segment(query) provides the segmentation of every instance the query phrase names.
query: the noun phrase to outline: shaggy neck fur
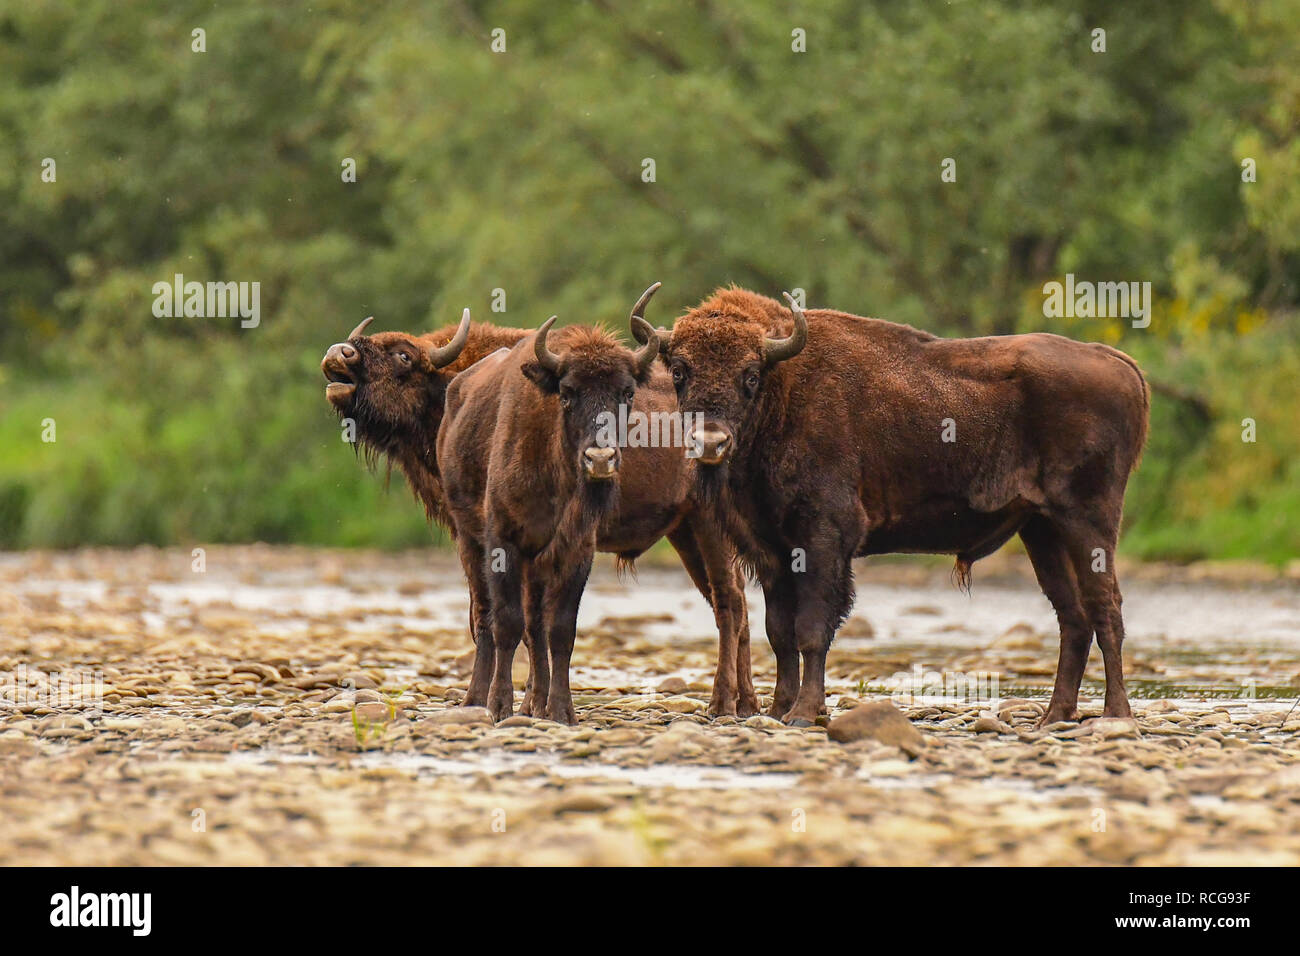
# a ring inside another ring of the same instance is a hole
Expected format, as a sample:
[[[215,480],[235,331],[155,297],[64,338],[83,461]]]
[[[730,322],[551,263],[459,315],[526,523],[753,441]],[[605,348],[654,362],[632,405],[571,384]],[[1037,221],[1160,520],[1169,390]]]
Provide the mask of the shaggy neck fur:
[[[530,332],[524,329],[504,328],[482,323],[471,323],[466,346],[456,360],[434,374],[442,377],[429,385],[437,392],[429,397],[429,412],[414,429],[394,428],[381,435],[369,430],[358,438],[357,445],[369,468],[375,467],[380,457],[386,458],[389,478],[395,465],[404,476],[412,492],[423,506],[428,519],[444,527],[450,527],[450,517],[445,508],[435,452],[437,434],[443,415],[446,385],[453,376],[501,348],[509,348]],[[420,340],[432,345],[446,345],[457,330],[454,325],[421,336]]]

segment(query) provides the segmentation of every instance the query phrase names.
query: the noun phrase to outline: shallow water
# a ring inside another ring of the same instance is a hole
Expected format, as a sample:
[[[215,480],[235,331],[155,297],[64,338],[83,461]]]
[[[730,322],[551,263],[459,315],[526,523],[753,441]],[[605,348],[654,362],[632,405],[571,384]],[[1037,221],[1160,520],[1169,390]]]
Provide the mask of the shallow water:
[[[1300,586],[1277,581],[1242,586],[1143,573],[1126,583],[1126,676],[1137,724],[1040,732],[1034,726],[1050,689],[1058,649],[1053,613],[1030,578],[979,573],[971,596],[953,589],[943,569],[860,566],[855,613],[829,655],[827,709],[836,718],[865,700],[891,697],[925,742],[919,754],[876,739],[836,744],[822,728],[792,729],[770,720],[707,717],[717,640],[711,613],[679,569],[650,567],[622,581],[602,562],[583,600],[572,677],[579,720],[576,728],[529,720],[496,727],[459,708],[472,658],[461,570],[447,554],[364,555],[296,549],[209,549],[206,573],[192,574],[188,552],[85,552],[0,556],[0,673],[103,670],[108,691],[102,710],[75,706],[6,709],[0,688],[0,751],[7,783],[0,795],[0,862],[112,865],[308,863],[1009,863],[1299,864],[1300,715],[1282,724],[1300,685]],[[762,595],[750,590],[755,684],[766,706],[776,670],[763,634]],[[1101,714],[1101,666],[1094,648],[1079,704],[1085,717]],[[943,682],[993,676],[974,697]],[[920,674],[914,695],[888,682]],[[357,716],[368,700],[383,714],[373,723]],[[657,692],[668,677],[685,681],[685,692]],[[195,808],[209,814],[206,833],[191,828]],[[527,671],[522,653],[515,662],[517,692]]]

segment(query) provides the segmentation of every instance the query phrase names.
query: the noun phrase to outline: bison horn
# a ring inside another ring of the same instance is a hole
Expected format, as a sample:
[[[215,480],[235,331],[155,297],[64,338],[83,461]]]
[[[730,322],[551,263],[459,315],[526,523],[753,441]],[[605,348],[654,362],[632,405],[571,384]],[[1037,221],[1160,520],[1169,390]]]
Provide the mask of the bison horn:
[[[547,347],[547,337],[552,326],[558,318],[553,315],[540,326],[536,334],[534,346],[536,359],[542,367],[555,374],[559,374],[560,359]]]
[[[782,292],[794,315],[794,331],[790,337],[783,339],[764,338],[764,359],[767,366],[794,357],[805,347],[808,332],[807,321],[803,310],[788,292]]]
[[[634,339],[644,346],[651,337],[657,337],[658,341],[657,351],[662,351],[666,348],[672,334],[664,329],[655,330],[651,324],[644,319],[644,310],[649,301],[663,283],[655,282],[643,293],[632,310],[630,318],[631,329]]]
[[[632,316],[634,330],[640,324],[643,337],[643,346],[634,354],[638,377],[643,376],[654,361],[660,349],[661,343],[660,338],[643,318],[635,314]]]
[[[470,308],[465,308],[459,325],[452,339],[444,346],[430,346],[428,350],[428,357],[434,368],[441,368],[453,362],[462,352],[467,342],[470,324]]]
[[[365,329],[373,322],[374,317],[370,316],[361,321],[357,327],[347,336],[347,341],[360,337],[365,334]]]

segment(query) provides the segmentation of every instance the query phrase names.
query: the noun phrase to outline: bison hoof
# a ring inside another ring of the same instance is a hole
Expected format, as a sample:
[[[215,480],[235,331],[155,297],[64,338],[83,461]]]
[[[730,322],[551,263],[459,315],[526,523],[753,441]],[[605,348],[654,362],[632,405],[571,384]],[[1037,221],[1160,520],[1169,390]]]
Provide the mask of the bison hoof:
[[[577,724],[576,714],[571,702],[552,701],[548,701],[547,710],[547,717],[553,722],[569,725]]]
[[[1039,729],[1057,722],[1077,722],[1081,719],[1077,708],[1068,709],[1062,708],[1049,708],[1040,719],[1035,727]]]
[[[757,699],[752,697],[747,699],[741,699],[736,708],[736,716],[741,719],[747,718],[756,715],[760,713],[760,708]]]
[[[508,718],[513,715],[513,694],[510,698],[500,699],[494,699],[490,701],[487,708],[490,716],[494,722],[499,722]]]
[[[723,702],[719,701],[715,701],[710,704],[707,712],[709,717],[730,716],[737,716],[737,707],[734,701]]]

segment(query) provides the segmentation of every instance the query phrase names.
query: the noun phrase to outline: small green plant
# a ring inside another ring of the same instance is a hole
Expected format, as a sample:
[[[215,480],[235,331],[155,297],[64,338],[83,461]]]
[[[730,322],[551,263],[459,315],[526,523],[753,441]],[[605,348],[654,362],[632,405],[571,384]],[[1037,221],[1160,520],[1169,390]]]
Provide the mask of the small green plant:
[[[407,688],[403,686],[395,689],[391,688],[380,688],[379,693],[388,706],[389,712],[388,720],[392,720],[396,718],[397,701],[398,701]]]
[[[386,732],[388,721],[371,721],[359,715],[354,703],[351,713],[353,729],[358,748],[365,749],[369,743],[381,741]],[[390,703],[390,720],[392,708]]]

